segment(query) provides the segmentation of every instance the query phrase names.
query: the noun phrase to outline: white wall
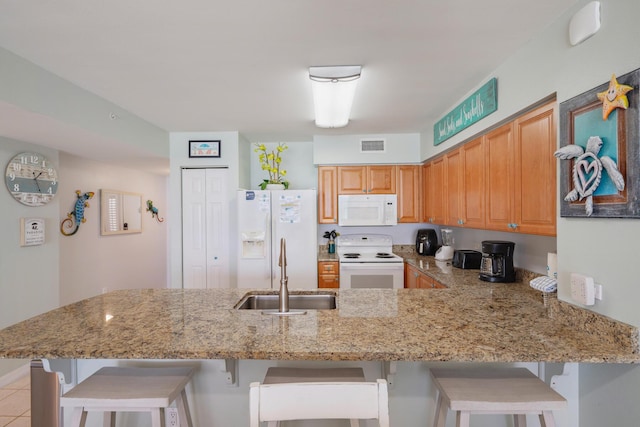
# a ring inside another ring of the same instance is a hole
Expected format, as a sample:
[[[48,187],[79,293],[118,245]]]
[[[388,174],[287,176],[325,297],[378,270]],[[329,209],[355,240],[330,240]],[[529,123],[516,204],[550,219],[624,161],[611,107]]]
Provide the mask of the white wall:
[[[313,165],[313,142],[287,142],[288,149],[281,154],[282,161],[281,166],[281,170],[287,170],[286,178],[289,182],[289,189],[308,189],[317,188],[317,170]],[[264,179],[268,179],[268,172],[262,170],[259,162],[258,155],[255,151],[255,144],[251,144],[251,155],[249,159],[251,180],[250,185],[247,189],[258,189],[260,184]],[[278,143],[264,143],[269,153],[278,146]]]
[[[39,207],[28,207],[16,201],[3,183],[0,189],[0,234],[2,241],[0,248],[0,329],[54,308],[58,306],[60,282],[59,277],[59,257],[58,244],[59,240],[58,223],[58,213],[59,197],[54,198],[49,204]],[[58,165],[58,153],[53,150],[0,137],[0,163],[3,175],[6,166],[11,158],[20,152],[35,151],[45,155],[54,165]],[[37,246],[20,247],[20,218],[39,217],[45,219],[45,244]],[[0,377],[26,361],[0,360]]]
[[[80,225],[78,233],[72,236],[60,236],[60,301],[62,305],[100,294],[104,290],[111,291],[121,289],[148,288],[167,288],[167,240],[169,224],[167,218],[167,177],[108,165],[60,152],[60,184],[58,194],[60,221],[73,209],[76,199],[75,190],[83,192],[92,191],[96,194],[89,202],[90,206],[85,211],[86,223]],[[142,194],[142,233],[100,236],[100,189],[118,190]],[[164,222],[157,222],[146,209],[146,200],[152,200]],[[57,226],[51,230],[59,234]]]
[[[60,198],[60,192],[48,205],[37,207],[25,206],[15,200],[4,184],[0,190],[0,208],[1,216],[0,227],[3,243],[0,247],[0,290],[2,297],[0,301],[0,328],[4,327],[57,307],[60,283],[59,278],[59,252],[58,209]],[[12,157],[21,152],[34,151],[45,155],[54,165],[59,166],[58,153],[54,150],[0,138],[0,163],[4,168]],[[37,246],[20,247],[20,218],[39,217],[45,219],[45,244]]]
[[[359,135],[337,135],[333,136],[315,135],[313,143],[313,164],[320,165],[353,164],[361,163],[366,164],[381,164],[420,163],[420,135],[416,133],[408,133],[406,134],[381,134]],[[360,153],[360,139],[382,139],[386,141],[386,152]]]
[[[103,162],[114,150],[125,150],[130,156],[132,166],[139,158],[152,157],[164,158],[168,155],[167,132],[135,116],[122,108],[71,83],[0,47],[0,103],[5,103],[14,108],[22,110],[38,121],[45,117],[44,122],[62,132],[78,132],[87,136],[80,146],[76,141],[65,141],[64,136],[59,135],[39,134],[37,128],[24,130],[23,134],[30,133],[36,142],[38,138],[49,138],[58,150],[72,151],[91,159],[96,152],[101,153]],[[117,121],[110,118],[112,113],[118,116]]]

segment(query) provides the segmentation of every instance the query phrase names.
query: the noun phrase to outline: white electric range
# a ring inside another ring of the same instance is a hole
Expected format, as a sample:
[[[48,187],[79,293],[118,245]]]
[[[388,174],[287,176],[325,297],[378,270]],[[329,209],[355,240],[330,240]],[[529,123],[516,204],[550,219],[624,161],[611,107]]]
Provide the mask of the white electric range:
[[[336,238],[336,250],[339,257],[340,269],[340,288],[404,288],[404,262],[403,258],[392,253],[392,239],[390,235],[372,234],[352,234],[350,235],[341,235]]]

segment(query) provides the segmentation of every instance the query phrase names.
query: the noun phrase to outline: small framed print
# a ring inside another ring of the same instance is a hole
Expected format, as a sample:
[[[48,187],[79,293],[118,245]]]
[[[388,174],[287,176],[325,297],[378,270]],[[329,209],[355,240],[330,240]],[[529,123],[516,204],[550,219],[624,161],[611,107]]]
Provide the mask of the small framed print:
[[[189,140],[189,158],[217,158],[221,157],[221,140]]]
[[[21,226],[21,231],[20,235],[21,239],[20,246],[29,246],[42,245],[45,241],[45,220],[42,218],[21,218],[20,224]]]

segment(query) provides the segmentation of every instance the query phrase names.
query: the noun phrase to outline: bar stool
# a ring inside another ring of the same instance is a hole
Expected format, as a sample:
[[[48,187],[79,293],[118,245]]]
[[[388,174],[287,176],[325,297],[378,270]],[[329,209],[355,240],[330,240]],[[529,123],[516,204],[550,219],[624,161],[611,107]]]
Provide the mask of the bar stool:
[[[263,383],[254,382],[250,386],[250,427],[259,427],[261,421],[268,421],[270,427],[278,425],[279,421],[321,419],[351,419],[351,427],[357,427],[360,419],[377,419],[380,427],[389,427],[387,382],[380,379],[375,382],[366,382],[363,370],[358,368],[313,369],[276,367],[268,369]]]
[[[506,369],[431,369],[431,376],[438,391],[434,427],[444,427],[448,410],[457,411],[456,427],[468,427],[470,414],[513,414],[515,427],[526,427],[526,414],[539,414],[541,427],[554,427],[555,423],[552,411],[564,409],[567,405],[566,400],[526,368],[510,368]]]
[[[85,426],[88,411],[104,412],[104,427],[115,427],[115,412],[150,412],[153,427],[165,427],[164,409],[170,406],[172,402],[176,401],[181,426],[193,427],[185,389],[195,370],[189,367],[172,367],[150,368],[124,367],[104,367],[63,395],[60,400],[60,406],[73,407],[72,426],[77,427]]]

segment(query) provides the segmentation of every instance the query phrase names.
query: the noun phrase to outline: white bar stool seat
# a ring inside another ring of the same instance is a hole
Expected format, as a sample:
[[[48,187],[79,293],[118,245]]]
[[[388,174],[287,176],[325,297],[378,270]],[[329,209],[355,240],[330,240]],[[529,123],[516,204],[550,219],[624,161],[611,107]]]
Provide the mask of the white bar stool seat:
[[[564,409],[567,405],[566,399],[556,392],[526,368],[510,368],[506,369],[431,369],[431,376],[438,391],[434,427],[445,427],[447,410],[457,411],[456,427],[468,427],[470,414],[513,414],[515,427],[526,427],[526,414],[538,414],[542,427],[554,427],[555,423],[552,411]]]
[[[267,421],[270,427],[278,425],[279,421],[294,420],[329,419],[350,419],[352,427],[359,426],[359,419],[377,419],[381,427],[389,427],[388,398],[387,381],[365,382],[364,371],[360,368],[313,369],[275,367],[268,370],[263,383],[254,382],[250,386],[250,427],[259,427],[261,421]]]
[[[170,406],[175,400],[181,426],[193,427],[188,405],[185,387],[193,376],[194,370],[189,367],[171,367],[149,368],[125,367],[103,367],[62,396],[60,402],[61,406],[74,408],[72,426],[81,427],[85,425],[88,411],[104,412],[104,427],[115,427],[115,412],[150,412],[153,427],[165,427],[165,420],[164,409]]]

